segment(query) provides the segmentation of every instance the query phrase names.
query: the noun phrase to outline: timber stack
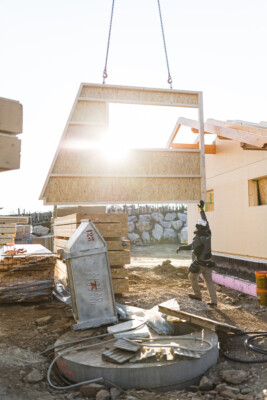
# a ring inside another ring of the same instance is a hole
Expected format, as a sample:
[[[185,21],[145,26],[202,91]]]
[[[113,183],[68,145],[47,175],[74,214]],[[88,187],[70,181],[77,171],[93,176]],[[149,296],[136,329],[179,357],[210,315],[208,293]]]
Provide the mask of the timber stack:
[[[0,257],[0,303],[23,302],[31,302],[49,300],[52,298],[52,293],[54,286],[54,273],[56,261],[56,256],[41,246],[37,245],[25,245],[22,249],[15,245],[13,250],[11,250],[5,246]],[[37,250],[36,254],[33,253],[36,248]]]
[[[2,247],[5,245],[10,244],[14,244],[14,241],[16,236],[17,228],[17,224],[28,224],[28,217],[20,217],[4,216],[0,216],[0,247]]]
[[[82,220],[91,220],[99,231],[107,243],[114,293],[119,294],[127,293],[129,290],[127,271],[124,264],[130,264],[130,241],[123,238],[128,235],[128,215],[125,213],[114,213],[92,214],[76,213],[74,214],[54,219],[54,251],[55,253],[64,248],[68,240],[74,233],[80,224]]]

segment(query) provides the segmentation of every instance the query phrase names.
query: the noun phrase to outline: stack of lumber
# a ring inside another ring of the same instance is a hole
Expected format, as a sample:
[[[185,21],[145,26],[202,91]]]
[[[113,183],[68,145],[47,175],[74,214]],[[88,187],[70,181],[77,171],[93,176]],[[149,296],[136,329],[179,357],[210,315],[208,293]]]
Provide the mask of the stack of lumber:
[[[21,141],[16,135],[22,133],[22,120],[23,114],[22,105],[17,101],[4,98],[0,98],[0,171],[5,171],[12,170],[20,168],[20,159]]]
[[[18,244],[30,244],[32,241],[32,237],[31,233],[32,229],[32,226],[28,224],[23,225],[19,224],[16,228],[16,234],[15,243]]]
[[[128,292],[129,288],[127,273],[127,271],[124,266],[130,263],[130,241],[124,240],[124,236],[128,235],[128,215],[123,213],[114,213],[92,214],[77,213],[67,216],[54,219],[54,233],[55,237],[54,244],[54,252],[63,249],[71,236],[72,236],[82,220],[91,220],[99,231],[107,243],[110,264],[114,291],[115,294],[122,294]]]
[[[14,243],[14,239],[16,235],[16,223],[1,223],[0,221],[0,245],[2,246],[11,243],[13,244]]]
[[[102,214],[106,212],[106,206],[70,206],[66,207],[58,207],[54,208],[53,217],[56,218],[65,216],[70,215],[75,213],[92,214]]]
[[[12,243],[13,245],[16,236],[17,228],[17,224],[28,224],[28,217],[22,217],[4,216],[0,216],[0,247],[1,247],[7,244]]]
[[[25,253],[18,253],[15,255],[5,255],[5,247],[2,251],[0,257],[0,303],[23,302],[33,302],[47,300],[51,298],[54,285],[54,271],[56,260],[56,256],[40,245],[26,245],[22,247],[15,244],[14,248],[17,252],[19,248]]]

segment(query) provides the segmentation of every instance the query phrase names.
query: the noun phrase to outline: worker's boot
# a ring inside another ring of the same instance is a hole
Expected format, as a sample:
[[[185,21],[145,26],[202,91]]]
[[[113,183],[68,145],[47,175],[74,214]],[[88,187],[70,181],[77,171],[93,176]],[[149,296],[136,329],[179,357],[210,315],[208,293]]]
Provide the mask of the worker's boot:
[[[202,301],[202,298],[197,296],[193,294],[188,294],[188,296],[189,298],[197,300]]]
[[[212,307],[217,307],[217,303],[211,302],[207,302],[207,306],[208,305]]]

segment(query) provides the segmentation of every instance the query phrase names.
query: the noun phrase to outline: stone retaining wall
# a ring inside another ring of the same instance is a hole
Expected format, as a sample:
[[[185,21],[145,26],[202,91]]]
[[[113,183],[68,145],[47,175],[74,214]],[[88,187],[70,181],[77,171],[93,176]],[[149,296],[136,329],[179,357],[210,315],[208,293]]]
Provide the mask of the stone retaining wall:
[[[128,219],[129,221],[129,232],[128,237],[132,244],[138,244],[168,243],[187,243],[187,211],[179,212],[169,212],[154,212],[143,214],[129,215]]]

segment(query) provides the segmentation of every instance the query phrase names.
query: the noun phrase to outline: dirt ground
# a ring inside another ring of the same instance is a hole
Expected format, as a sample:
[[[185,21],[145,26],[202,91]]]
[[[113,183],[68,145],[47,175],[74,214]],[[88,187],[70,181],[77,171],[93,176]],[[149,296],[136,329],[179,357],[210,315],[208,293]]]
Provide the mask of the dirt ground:
[[[68,399],[86,399],[79,390],[63,391],[56,391],[50,388],[46,380],[46,373],[53,356],[41,356],[40,352],[53,345],[58,337],[71,330],[72,318],[69,311],[69,306],[54,299],[50,302],[39,304],[18,304],[0,305],[0,400],[22,400],[35,399],[39,400]],[[174,245],[136,247],[132,252],[132,263],[128,266],[130,289],[129,293],[116,299],[120,303],[149,309],[160,303],[172,298],[176,298],[182,310],[233,325],[245,331],[267,331],[267,307],[259,306],[255,298],[216,285],[218,297],[218,308],[213,308],[205,304],[209,299],[204,283],[200,282],[203,295],[203,302],[189,299],[187,295],[191,292],[187,275],[190,262],[190,253],[186,252],[176,255]],[[258,399],[264,399],[263,390],[267,388],[267,363],[259,363],[247,364],[226,360],[221,354],[217,364],[204,374],[212,383],[212,387],[208,390],[198,387],[192,387],[187,390],[162,393],[156,393],[146,390],[133,390],[123,391],[118,398],[123,400],[152,399],[174,400],[179,399],[218,399],[232,398],[249,400]],[[243,346],[243,340],[239,338],[230,342],[231,355],[249,359],[261,359],[265,357],[259,353],[247,352]],[[223,370],[247,371],[247,378],[241,384],[232,384],[222,379],[221,374]],[[39,372],[39,377],[34,384],[28,375],[34,370]],[[106,331],[103,327],[98,329],[90,330],[90,335]],[[51,317],[45,322],[38,325],[37,320],[43,317]],[[227,385],[231,389],[220,389]],[[263,344],[266,350],[267,339]],[[55,375],[57,384],[61,383]],[[171,263],[163,262],[169,259]]]

